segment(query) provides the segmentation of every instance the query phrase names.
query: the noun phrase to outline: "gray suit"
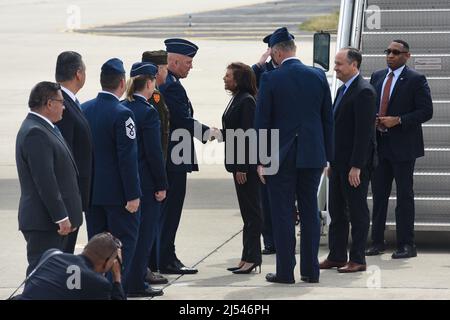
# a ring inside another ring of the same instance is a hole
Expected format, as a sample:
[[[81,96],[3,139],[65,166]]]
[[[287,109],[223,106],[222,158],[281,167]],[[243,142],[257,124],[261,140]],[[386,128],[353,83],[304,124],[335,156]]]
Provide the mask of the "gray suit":
[[[16,162],[21,189],[21,196],[19,206],[19,228],[23,233],[27,243],[27,256],[29,264],[27,274],[33,270],[43,252],[51,248],[57,248],[62,249],[64,238],[57,233],[58,227],[57,222],[68,216],[73,227],[78,227],[83,223],[81,198],[77,181],[78,171],[72,155],[62,136],[55,131],[45,120],[33,114],[29,114],[24,121],[17,135],[16,144]]]

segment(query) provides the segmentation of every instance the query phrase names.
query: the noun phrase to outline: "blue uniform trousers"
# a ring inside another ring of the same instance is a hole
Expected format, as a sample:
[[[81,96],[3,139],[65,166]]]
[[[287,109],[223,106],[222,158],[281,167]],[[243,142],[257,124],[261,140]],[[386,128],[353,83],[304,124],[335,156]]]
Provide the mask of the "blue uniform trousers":
[[[122,276],[122,285],[126,291],[128,277],[131,267],[131,263],[135,252],[139,229],[140,219],[140,211],[132,214],[126,210],[124,206],[107,206],[93,205],[86,214],[86,223],[89,239],[95,235],[106,231],[111,233],[115,237],[119,239],[122,243],[122,261],[123,265]]]
[[[296,264],[295,253],[296,240],[295,235],[295,217],[293,214],[293,210],[296,194],[300,215],[301,234],[300,253],[300,270],[301,276],[318,279],[320,271],[319,269],[318,254],[320,239],[320,220],[317,201],[317,192],[323,168],[311,168],[313,169],[296,168],[296,143],[294,143],[281,165],[277,174],[272,176],[267,176],[267,185],[270,198],[270,203],[274,237],[276,250],[276,274],[279,279],[289,281],[294,280],[294,269]]]
[[[128,285],[127,287],[128,293],[135,293],[143,291],[145,288],[145,278],[150,254],[155,243],[161,210],[161,203],[154,198],[154,195],[149,193],[141,199],[141,218],[139,230],[139,234],[135,252],[131,267],[130,274],[128,278]]]
[[[186,186],[187,172],[176,172],[170,171],[167,173],[169,185],[169,189],[167,198],[163,207],[161,221],[160,236],[159,259],[159,268],[161,269],[175,261],[177,258],[175,252],[175,239],[180,220],[184,202],[186,190]]]

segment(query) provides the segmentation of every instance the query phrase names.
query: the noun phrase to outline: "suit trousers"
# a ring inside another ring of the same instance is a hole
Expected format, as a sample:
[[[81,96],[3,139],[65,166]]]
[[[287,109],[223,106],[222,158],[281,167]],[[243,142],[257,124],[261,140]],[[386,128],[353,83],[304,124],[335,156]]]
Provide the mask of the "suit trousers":
[[[133,213],[128,212],[125,208],[125,205],[119,206],[93,205],[86,213],[86,225],[89,239],[98,233],[109,232],[115,237],[119,239],[122,243],[122,261],[123,265],[122,276],[122,283],[125,293],[127,289],[127,283],[129,272],[130,274],[132,260],[134,256],[137,242],[140,222],[140,211]]]
[[[329,207],[329,213],[331,218],[331,222],[329,228],[329,246],[330,252],[327,259],[338,262],[347,262],[347,251],[349,232],[349,226],[351,223],[351,232],[352,242],[350,252],[350,261],[360,264],[366,264],[365,255],[365,250],[368,234],[370,222],[370,215],[367,200],[368,187],[370,179],[370,174],[368,169],[362,169],[360,175],[360,185],[356,188],[351,186],[348,180],[348,174],[350,169],[346,170],[339,169],[332,166],[329,182],[329,190],[330,194]]]
[[[270,212],[270,208],[269,195],[267,190],[267,186],[261,183],[261,206],[263,214],[263,227],[262,231],[263,241],[265,248],[270,248],[275,249],[275,246],[273,237],[272,224],[272,220]]]
[[[26,272],[27,276],[34,270],[38,263],[43,253],[49,249],[55,248],[63,251],[63,245],[66,237],[58,234],[56,229],[51,231],[22,231],[27,244],[27,254],[28,266]]]
[[[185,172],[178,172],[168,171],[167,175],[169,184],[169,191],[162,210],[160,236],[159,261],[159,268],[161,269],[177,260],[175,252],[175,240],[176,234],[180,221],[185,197],[187,173]]]
[[[396,185],[396,193],[397,201],[395,210],[397,247],[401,248],[405,245],[414,245],[414,228],[415,212],[413,182],[413,176],[415,160],[400,162],[394,162],[386,158],[380,157],[379,165],[374,172],[372,179],[373,205],[372,230],[372,242],[375,244],[384,244],[384,235],[389,199],[391,192],[393,179],[395,179]]]
[[[145,285],[144,283],[151,251],[154,246],[157,234],[158,225],[160,220],[161,207],[161,203],[156,200],[151,192],[141,198],[141,218],[137,243],[135,253],[133,258],[127,287],[128,293],[137,293],[145,290]]]
[[[238,184],[234,174],[233,175],[239,205],[242,218],[244,223],[243,232],[243,249],[241,259],[243,261],[259,264],[262,262],[261,253],[261,233],[263,222],[262,213],[260,203],[260,181],[256,171],[249,171],[247,174],[247,182],[244,184]]]
[[[296,144],[294,143],[281,164],[278,173],[272,176],[268,176],[266,180],[270,197],[270,201],[273,229],[276,251],[276,274],[279,279],[287,281],[294,281],[294,269],[296,264],[295,253],[296,240],[295,229],[295,217],[293,213],[296,194],[300,216],[301,235],[300,252],[300,275],[318,280],[320,272],[318,257],[320,238],[320,218],[317,200],[317,192],[323,168],[296,168]]]

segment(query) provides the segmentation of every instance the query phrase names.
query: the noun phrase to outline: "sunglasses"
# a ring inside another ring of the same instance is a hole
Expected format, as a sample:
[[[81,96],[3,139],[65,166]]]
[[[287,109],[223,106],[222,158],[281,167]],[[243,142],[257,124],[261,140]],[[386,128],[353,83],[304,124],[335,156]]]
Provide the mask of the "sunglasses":
[[[408,51],[400,51],[395,49],[391,50],[392,49],[386,49],[385,51],[384,49],[384,53],[387,55],[390,55],[392,52],[392,54],[397,56],[398,55],[402,54],[403,53],[408,53]]]

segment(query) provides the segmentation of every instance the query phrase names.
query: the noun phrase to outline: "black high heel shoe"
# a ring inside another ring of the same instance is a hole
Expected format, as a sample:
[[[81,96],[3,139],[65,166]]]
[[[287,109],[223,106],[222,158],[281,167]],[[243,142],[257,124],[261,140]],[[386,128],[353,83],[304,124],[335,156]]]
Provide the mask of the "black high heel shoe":
[[[227,268],[228,271],[232,271],[232,272],[240,269],[242,267],[231,267]]]
[[[248,269],[242,270],[239,269],[232,272],[235,274],[248,274],[252,272],[254,269],[256,273],[256,270],[258,267],[259,271],[258,273],[261,273],[261,263],[253,263]]]

